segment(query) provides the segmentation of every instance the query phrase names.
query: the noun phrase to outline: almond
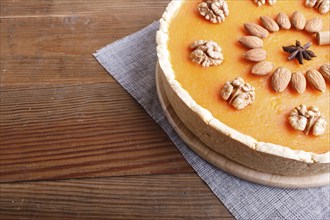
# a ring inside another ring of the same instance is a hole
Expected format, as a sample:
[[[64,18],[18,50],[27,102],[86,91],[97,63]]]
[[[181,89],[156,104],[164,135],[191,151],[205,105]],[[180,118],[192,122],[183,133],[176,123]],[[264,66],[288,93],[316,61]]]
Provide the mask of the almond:
[[[310,8],[313,8],[317,2],[319,0],[306,0],[305,5],[306,6]]]
[[[330,2],[325,0],[321,1],[323,0],[320,0],[318,3],[317,8],[318,8],[320,13],[324,15],[328,13],[330,8]]]
[[[291,86],[300,94],[304,93],[304,92],[306,89],[306,79],[303,73],[299,71],[294,73],[293,72],[291,79]]]
[[[277,24],[283,29],[286,29],[287,30],[291,28],[291,23],[289,17],[284,13],[281,12],[277,15],[276,20]]]
[[[290,70],[287,69],[283,67],[278,67],[274,72],[271,79],[271,85],[275,92],[283,92],[287,87],[290,82],[291,78],[291,74]]]
[[[259,62],[265,60],[267,56],[267,52],[265,50],[258,48],[254,48],[256,49],[252,49],[246,52],[243,56],[245,59],[255,62]]]
[[[325,92],[326,88],[325,80],[324,79],[320,72],[319,72],[316,70],[308,70],[306,74],[306,77],[309,84],[311,84],[312,87],[321,92]]]
[[[271,18],[267,16],[261,16],[260,18],[261,22],[266,29],[271,32],[275,32],[279,31],[279,27],[277,23]]]
[[[273,69],[273,63],[268,61],[263,61],[261,62],[260,62],[256,64],[252,67],[252,71],[251,69],[252,74],[258,75],[260,76],[269,74]]]
[[[322,75],[326,81],[327,80],[329,83],[330,81],[330,63],[328,63],[323,65],[322,65],[319,70]]]
[[[299,30],[303,30],[305,26],[306,22],[306,20],[304,16],[301,12],[297,11],[295,11],[292,15],[291,21],[293,26],[297,29]]]
[[[244,28],[252,35],[260,38],[264,38],[268,36],[269,32],[266,29],[259,25],[254,23],[244,23]]]
[[[323,23],[321,18],[313,18],[311,19],[306,22],[305,29],[307,32],[314,33],[321,31],[323,26]]]
[[[262,48],[263,44],[263,41],[259,38],[254,36],[246,36],[239,38],[239,40],[238,41],[243,45],[248,48],[252,49],[257,48]]]

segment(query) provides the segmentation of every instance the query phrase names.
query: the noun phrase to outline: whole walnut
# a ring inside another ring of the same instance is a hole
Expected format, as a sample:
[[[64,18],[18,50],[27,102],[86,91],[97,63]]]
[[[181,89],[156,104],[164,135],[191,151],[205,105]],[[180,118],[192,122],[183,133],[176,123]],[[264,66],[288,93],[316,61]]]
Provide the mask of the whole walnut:
[[[238,77],[232,81],[227,81],[221,90],[220,93],[221,98],[225,100],[236,109],[238,110],[242,110],[243,109],[254,102],[255,98],[255,88],[249,84],[244,82],[244,80],[240,77]]]

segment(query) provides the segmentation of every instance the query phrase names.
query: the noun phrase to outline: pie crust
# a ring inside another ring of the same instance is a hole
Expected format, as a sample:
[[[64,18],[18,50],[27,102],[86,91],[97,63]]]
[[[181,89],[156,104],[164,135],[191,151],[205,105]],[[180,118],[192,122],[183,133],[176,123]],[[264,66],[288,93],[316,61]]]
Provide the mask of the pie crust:
[[[170,53],[167,46],[169,38],[168,31],[171,19],[175,16],[178,10],[184,2],[183,0],[172,0],[169,4],[160,21],[160,28],[157,34],[157,53],[161,70],[161,75],[164,89],[169,100],[176,113],[187,127],[205,144],[215,151],[234,161],[253,169],[269,173],[292,176],[310,175],[318,173],[330,172],[330,151],[322,154],[318,154],[301,150],[294,150],[288,147],[270,143],[260,142],[248,135],[242,133],[228,126],[217,119],[206,109],[199,105],[181,85],[176,79],[175,74],[170,61]]]

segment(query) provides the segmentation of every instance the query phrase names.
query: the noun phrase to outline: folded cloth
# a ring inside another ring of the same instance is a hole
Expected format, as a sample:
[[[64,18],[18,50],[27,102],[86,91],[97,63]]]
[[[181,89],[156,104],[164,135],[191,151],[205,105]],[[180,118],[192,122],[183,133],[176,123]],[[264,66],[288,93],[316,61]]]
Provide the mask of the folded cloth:
[[[167,120],[160,105],[157,95],[155,81],[155,71],[157,60],[155,36],[160,22],[155,22],[140,31],[115,42],[97,51],[94,55],[99,62],[123,87],[129,93],[136,99],[147,112],[162,128],[168,135],[189,163],[197,173],[233,215],[237,219],[326,219],[330,219],[330,186],[318,188],[304,189],[285,189],[269,187],[248,182],[230,175],[208,163],[191,150],[181,139],[176,133]]]

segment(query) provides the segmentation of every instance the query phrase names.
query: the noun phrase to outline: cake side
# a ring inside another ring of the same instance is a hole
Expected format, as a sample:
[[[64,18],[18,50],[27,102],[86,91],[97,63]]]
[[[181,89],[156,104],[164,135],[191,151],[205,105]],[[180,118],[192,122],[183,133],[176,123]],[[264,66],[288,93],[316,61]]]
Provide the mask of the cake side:
[[[218,124],[217,119],[208,119],[208,117],[203,117],[209,113],[199,114],[195,112],[197,107],[188,106],[167,80],[165,75],[161,69],[160,74],[165,92],[172,106],[176,113],[182,121],[199,139],[213,150],[230,159],[245,166],[264,172],[292,176],[299,176],[327,172],[330,168],[330,163],[321,163],[313,161],[309,153],[303,152],[295,152],[288,148],[282,147],[277,145],[273,146],[269,149],[268,144],[261,144],[261,146],[268,148],[260,150],[260,143],[249,137],[239,137],[236,135],[241,135],[229,128],[222,129],[223,126]],[[275,147],[278,155],[269,152],[274,149]],[[282,148],[280,153],[278,153],[280,150],[276,148]],[[205,111],[200,109],[198,112]],[[306,160],[308,157],[308,163]]]

